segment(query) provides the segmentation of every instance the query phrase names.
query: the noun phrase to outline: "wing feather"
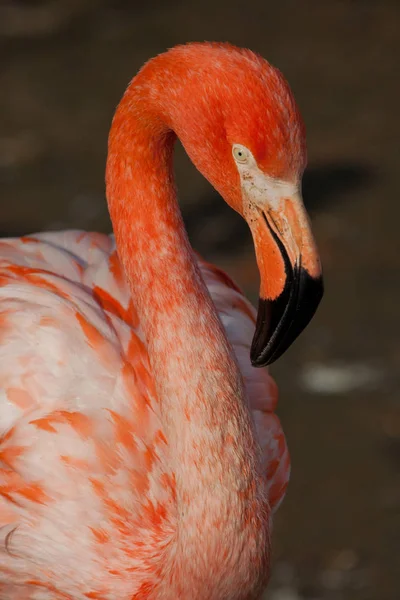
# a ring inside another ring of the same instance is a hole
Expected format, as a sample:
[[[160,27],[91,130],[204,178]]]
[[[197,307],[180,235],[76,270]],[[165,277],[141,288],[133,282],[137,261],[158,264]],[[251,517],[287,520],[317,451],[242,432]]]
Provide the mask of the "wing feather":
[[[162,534],[166,538],[174,532],[175,507],[173,474],[168,471],[168,448],[164,436],[145,343],[133,302],[126,285],[112,236],[78,231],[39,234],[0,241],[0,588],[12,579],[16,584],[26,582],[32,564],[47,564],[48,552],[52,553],[51,565],[59,565],[53,575],[68,581],[82,566],[79,558],[85,551],[87,575],[99,572],[99,555],[104,556],[107,569],[138,568],[152,558],[146,555]],[[255,369],[250,365],[249,353],[255,322],[255,310],[227,275],[198,258],[200,268],[240,366],[261,447],[271,507],[275,508],[283,497],[289,475],[290,465],[284,436],[275,410],[277,399],[276,385],[266,369]],[[64,524],[68,513],[68,527],[62,525],[57,535],[64,543],[53,544],[55,523]],[[112,590],[117,596],[124,596],[124,578],[119,578],[121,589]],[[71,596],[79,597],[79,590],[71,589]],[[48,595],[30,596],[41,598],[53,597],[51,589]]]

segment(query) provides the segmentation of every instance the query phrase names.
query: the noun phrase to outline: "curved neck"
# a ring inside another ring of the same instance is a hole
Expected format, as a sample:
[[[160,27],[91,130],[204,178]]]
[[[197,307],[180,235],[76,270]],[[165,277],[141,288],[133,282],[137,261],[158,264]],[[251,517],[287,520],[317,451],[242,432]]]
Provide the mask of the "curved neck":
[[[214,563],[221,551],[221,528],[223,532],[223,541],[232,563],[229,568],[237,570],[239,562],[249,569],[244,558],[244,536],[261,537],[262,549],[257,542],[255,550],[264,557],[267,535],[265,509],[258,470],[258,461],[252,426],[239,369],[193,255],[177,203],[172,171],[172,153],[175,136],[168,127],[143,86],[136,89],[134,80],[118,108],[110,134],[107,170],[107,196],[119,254],[146,338],[157,395],[160,399],[164,431],[169,443],[177,487],[179,543],[187,561],[200,548],[205,560],[203,573],[198,572],[199,585],[207,585],[207,577],[214,573],[206,559]],[[185,596],[180,588],[181,597],[197,597],[192,587]],[[254,570],[261,559],[252,557]],[[231,572],[225,576],[234,582]]]

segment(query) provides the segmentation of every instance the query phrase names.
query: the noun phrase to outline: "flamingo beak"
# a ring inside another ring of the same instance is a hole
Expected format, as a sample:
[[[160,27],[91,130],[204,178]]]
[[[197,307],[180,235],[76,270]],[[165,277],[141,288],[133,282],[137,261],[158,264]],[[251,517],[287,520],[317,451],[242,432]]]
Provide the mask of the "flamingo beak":
[[[289,197],[275,197],[273,202],[257,203],[256,216],[249,220],[255,244],[257,261],[259,267],[261,280],[259,304],[256,329],[251,348],[251,361],[254,367],[262,367],[273,363],[287,350],[312,319],[323,295],[323,284],[321,267],[309,220],[300,195],[297,191]]]

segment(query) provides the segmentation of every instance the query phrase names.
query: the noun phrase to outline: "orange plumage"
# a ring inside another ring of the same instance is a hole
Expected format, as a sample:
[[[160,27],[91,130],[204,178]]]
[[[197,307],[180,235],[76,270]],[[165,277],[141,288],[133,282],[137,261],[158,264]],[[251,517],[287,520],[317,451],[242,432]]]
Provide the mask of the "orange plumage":
[[[305,156],[304,128],[284,78],[260,56],[225,44],[191,44],[173,49],[149,62],[131,83],[112,121],[107,168],[107,196],[115,237],[77,231],[37,234],[0,242],[0,598],[18,600],[74,599],[121,600],[147,599],[245,600],[259,597],[268,576],[271,509],[278,507],[287,487],[290,465],[285,439],[275,412],[277,388],[266,369],[255,369],[250,363],[250,348],[256,322],[255,311],[229,277],[194,255],[187,239],[176,200],[172,171],[172,153],[175,136],[179,136],[197,167],[250,223],[262,279],[261,302],[274,302],[303,276],[295,297],[284,297],[287,307],[271,330],[277,312],[272,303],[271,319],[258,318],[253,361],[258,367],[272,361],[288,344],[287,332],[294,338],[312,316],[309,308],[301,327],[286,317],[294,305],[304,312],[303,296],[320,277],[318,258],[298,192]]]

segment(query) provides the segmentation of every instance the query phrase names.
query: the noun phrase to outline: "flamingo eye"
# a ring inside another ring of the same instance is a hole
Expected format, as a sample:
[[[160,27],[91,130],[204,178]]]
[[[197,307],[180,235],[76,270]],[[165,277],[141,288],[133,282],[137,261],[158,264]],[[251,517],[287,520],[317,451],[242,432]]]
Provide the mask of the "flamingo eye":
[[[239,163],[244,164],[248,162],[250,155],[250,151],[245,147],[241,145],[237,144],[235,144],[232,148],[232,153],[235,160]]]

